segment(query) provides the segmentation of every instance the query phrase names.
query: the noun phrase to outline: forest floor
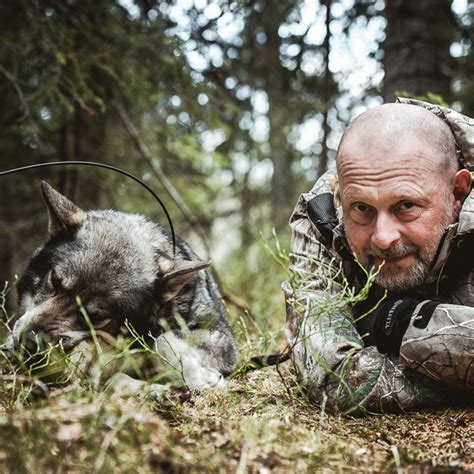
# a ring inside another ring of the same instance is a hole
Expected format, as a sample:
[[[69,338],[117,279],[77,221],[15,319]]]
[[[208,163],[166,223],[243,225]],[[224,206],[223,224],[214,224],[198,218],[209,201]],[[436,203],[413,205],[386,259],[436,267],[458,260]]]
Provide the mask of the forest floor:
[[[468,407],[356,418],[329,414],[323,408],[310,404],[298,388],[292,366],[288,362],[279,366],[250,372],[230,380],[226,390],[210,390],[200,393],[171,392],[159,401],[139,396],[126,398],[100,390],[89,390],[73,385],[51,389],[48,398],[29,395],[31,387],[42,388],[29,377],[10,376],[4,367],[0,389],[0,472],[24,473],[59,472],[233,472],[237,473],[346,472],[474,472],[474,408]],[[230,309],[229,313],[240,347],[243,360],[260,353],[274,352],[283,345],[284,302],[275,281],[283,279],[285,274],[274,268],[262,271],[257,264],[254,277],[241,272],[241,281],[227,281],[225,286],[240,289],[251,304],[251,314]]]
[[[297,396],[290,396],[295,389],[282,380],[292,380],[290,369],[281,367],[279,374],[274,368],[250,373],[238,380],[231,380],[226,391],[214,390],[186,396],[182,393],[158,403],[137,398],[119,398],[101,393],[81,392],[75,387],[53,391],[48,399],[5,409],[0,414],[0,472],[256,472],[331,472],[335,471],[376,472],[453,472],[474,471],[474,409],[453,409],[361,418],[352,418],[329,415]]]

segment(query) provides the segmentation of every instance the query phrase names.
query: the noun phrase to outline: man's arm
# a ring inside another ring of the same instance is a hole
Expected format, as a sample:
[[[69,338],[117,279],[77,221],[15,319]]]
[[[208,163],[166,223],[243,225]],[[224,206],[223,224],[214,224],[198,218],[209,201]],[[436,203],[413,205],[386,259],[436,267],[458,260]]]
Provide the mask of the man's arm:
[[[399,355],[401,360],[404,364],[434,380],[442,382],[447,382],[459,388],[469,391],[474,392],[474,307],[450,304],[437,304],[431,301],[422,301],[416,306],[407,329],[402,338]]]
[[[343,286],[334,280],[340,268],[340,258],[322,245],[317,231],[306,215],[306,204],[311,196],[302,195],[292,218],[292,247],[290,269],[294,275],[292,282],[283,285],[287,306],[288,339],[293,348],[293,360],[312,399],[321,403],[325,398],[330,408],[348,413],[367,411],[390,411],[437,404],[447,399],[448,388],[410,369],[407,365],[414,367],[417,362],[404,365],[396,355],[381,354],[375,346],[364,347],[364,342],[355,328],[349,308],[343,304]],[[402,346],[402,356],[405,360],[405,342]]]

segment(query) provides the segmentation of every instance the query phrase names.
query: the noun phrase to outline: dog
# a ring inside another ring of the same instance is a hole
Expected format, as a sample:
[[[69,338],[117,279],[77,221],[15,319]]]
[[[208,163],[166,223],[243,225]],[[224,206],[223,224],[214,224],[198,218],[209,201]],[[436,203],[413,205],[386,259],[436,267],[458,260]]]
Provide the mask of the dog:
[[[131,326],[138,335],[149,339],[157,358],[174,369],[187,389],[196,390],[225,386],[225,377],[235,369],[238,361],[237,345],[230,326],[226,320],[219,290],[208,269],[210,262],[202,262],[182,239],[176,238],[175,254],[170,234],[160,226],[139,215],[110,210],[84,211],[45,182],[41,182],[41,190],[49,213],[48,240],[34,252],[18,282],[17,288],[21,315],[15,323],[8,343],[15,351],[43,337],[53,344],[60,344],[64,351],[71,353],[91,340],[91,324],[95,332],[116,338],[123,333],[125,324]],[[120,384],[139,391],[143,383],[123,374]],[[88,320],[80,310],[77,297],[79,298]]]

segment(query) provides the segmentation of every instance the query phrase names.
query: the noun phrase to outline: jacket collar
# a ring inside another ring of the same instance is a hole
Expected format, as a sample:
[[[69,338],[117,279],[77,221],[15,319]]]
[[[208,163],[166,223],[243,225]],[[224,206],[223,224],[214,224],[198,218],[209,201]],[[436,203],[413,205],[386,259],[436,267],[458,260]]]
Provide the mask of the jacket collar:
[[[472,189],[470,193],[466,199],[462,207],[459,218],[459,222],[457,232],[459,236],[474,232],[474,189]]]
[[[442,240],[441,241],[436,255],[431,267],[430,272],[425,283],[430,283],[437,279],[441,273],[448,258],[452,247],[455,241],[462,240],[464,236],[474,233],[474,190],[471,191],[464,203],[460,213],[458,222],[451,225],[447,228]]]

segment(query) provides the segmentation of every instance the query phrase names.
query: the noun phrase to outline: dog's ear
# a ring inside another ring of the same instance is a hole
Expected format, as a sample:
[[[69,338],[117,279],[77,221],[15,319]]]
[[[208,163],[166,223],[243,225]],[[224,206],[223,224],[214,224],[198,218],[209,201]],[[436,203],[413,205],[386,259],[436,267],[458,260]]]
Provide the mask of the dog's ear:
[[[195,276],[198,271],[208,268],[211,264],[211,262],[193,261],[182,261],[177,263],[174,268],[157,280],[157,289],[163,302],[167,302],[173,299],[180,291],[184,286],[187,283]]]
[[[48,209],[49,219],[48,230],[50,235],[53,236],[63,230],[73,230],[80,226],[86,219],[86,213],[47,183],[44,180],[41,184],[42,193]]]

